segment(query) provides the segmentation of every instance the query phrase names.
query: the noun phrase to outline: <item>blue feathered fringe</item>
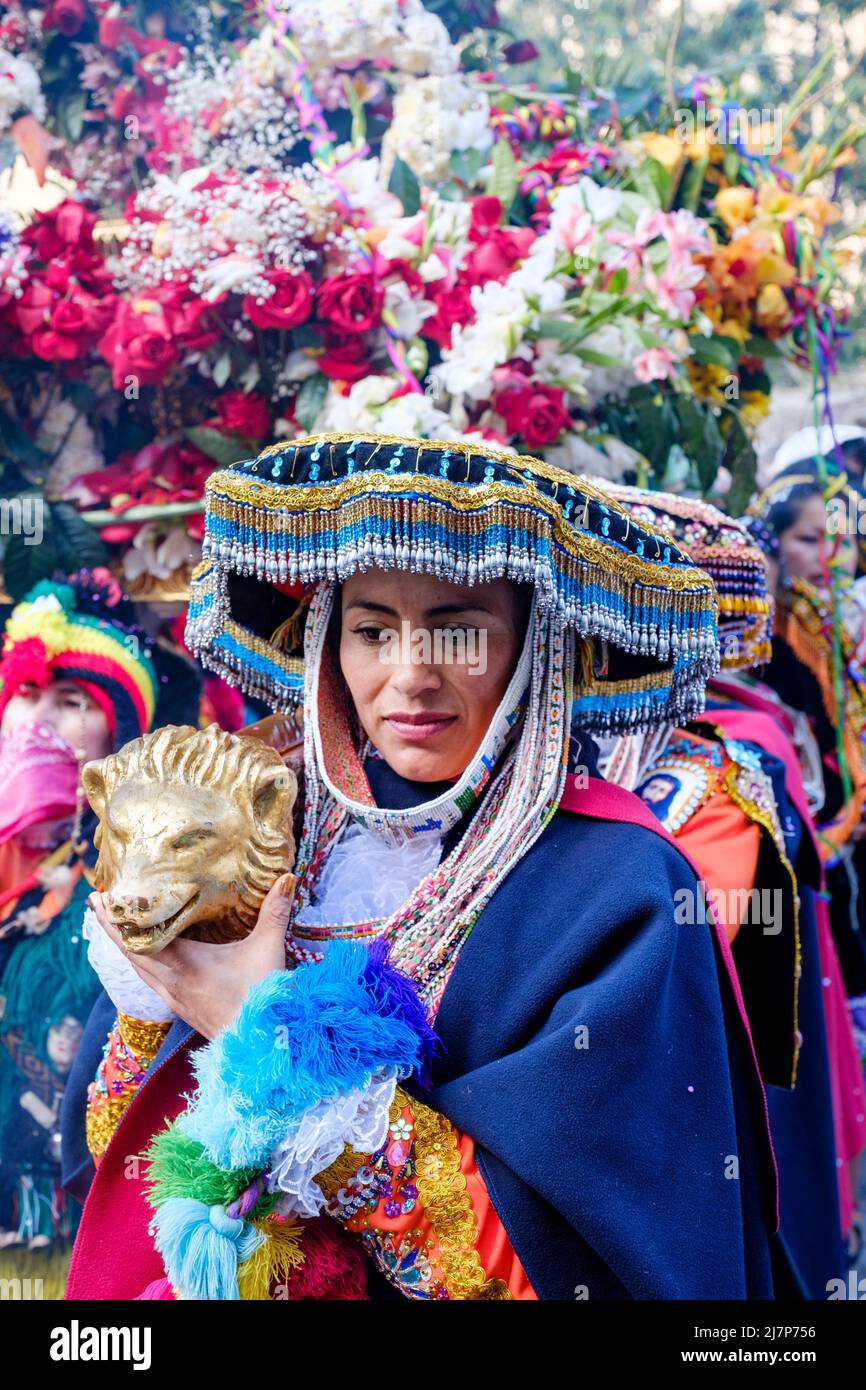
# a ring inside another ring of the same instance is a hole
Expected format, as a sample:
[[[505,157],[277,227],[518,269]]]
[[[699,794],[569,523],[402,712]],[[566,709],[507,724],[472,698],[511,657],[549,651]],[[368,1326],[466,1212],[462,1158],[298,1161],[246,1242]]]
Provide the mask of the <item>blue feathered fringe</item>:
[[[265,1238],[264,1234],[241,1219],[232,1218],[219,1206],[210,1207],[192,1198],[170,1198],[155,1213],[153,1220],[156,1247],[163,1259],[167,1277],[184,1299],[239,1300],[238,1276],[238,1265],[249,1257]]]
[[[321,1100],[366,1085],[375,1071],[395,1066],[405,1076],[426,1069],[438,1043],[411,982],[389,963],[385,945],[377,942],[368,950],[362,943],[332,941],[321,963],[302,965],[292,972],[276,971],[252,987],[236,1021],[193,1056],[199,1092],[180,1121],[184,1131],[203,1145],[210,1159],[222,1168],[265,1167],[275,1146],[297,1122],[304,1111]]]

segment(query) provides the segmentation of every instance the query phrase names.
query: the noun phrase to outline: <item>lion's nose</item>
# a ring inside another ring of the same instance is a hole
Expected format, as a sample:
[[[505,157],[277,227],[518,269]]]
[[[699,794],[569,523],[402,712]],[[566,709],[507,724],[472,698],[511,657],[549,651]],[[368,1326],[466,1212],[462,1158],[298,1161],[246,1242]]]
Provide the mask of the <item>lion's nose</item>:
[[[137,916],[149,912],[151,907],[151,899],[144,896],[120,896],[110,898],[108,905],[109,915],[113,921],[120,922]]]

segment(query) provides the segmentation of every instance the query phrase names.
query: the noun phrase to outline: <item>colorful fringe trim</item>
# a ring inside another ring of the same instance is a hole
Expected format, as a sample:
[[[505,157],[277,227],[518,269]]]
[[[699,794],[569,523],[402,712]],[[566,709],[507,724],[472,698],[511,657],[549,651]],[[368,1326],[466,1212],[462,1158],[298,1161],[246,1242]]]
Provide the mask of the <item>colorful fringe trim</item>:
[[[266,1177],[275,1152],[285,1152],[287,1140],[311,1115],[338,1118],[328,1132],[329,1153],[335,1158],[353,1136],[353,1108],[345,1099],[355,1090],[363,1097],[385,1073],[384,1122],[397,1079],[414,1073],[421,1083],[439,1044],[411,982],[390,964],[386,944],[377,940],[369,950],[356,942],[333,942],[322,963],[301,966],[293,972],[277,971],[252,988],[234,1026],[222,1032],[194,1056],[198,1088],[187,1111],[155,1138],[148,1151],[152,1232],[171,1284],[183,1298],[229,1300],[270,1297],[271,1287],[301,1288],[307,1227],[282,1221],[286,1200]],[[312,1143],[299,1157],[317,1172],[331,1161]],[[343,1278],[345,1261],[336,1260]]]

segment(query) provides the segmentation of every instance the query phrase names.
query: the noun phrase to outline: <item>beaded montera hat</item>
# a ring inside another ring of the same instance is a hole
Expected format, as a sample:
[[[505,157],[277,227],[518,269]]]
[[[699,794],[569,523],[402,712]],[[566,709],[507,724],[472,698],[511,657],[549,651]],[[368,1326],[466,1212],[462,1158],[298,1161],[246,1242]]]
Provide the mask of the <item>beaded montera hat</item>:
[[[254,458],[213,473],[207,482],[204,557],[193,577],[186,641],[207,667],[282,711],[293,711],[303,701],[303,669],[297,654],[300,625],[292,619],[302,591],[370,567],[407,569],[469,584],[503,577],[534,586],[538,612],[583,643],[573,714],[582,727],[611,733],[689,717],[702,710],[704,683],[718,667],[717,603],[712,581],[669,536],[640,523],[603,488],[550,465],[478,444],[369,435],[326,434],[273,445]]]
[[[702,499],[657,492],[612,483],[605,485],[611,497],[625,505],[637,522],[655,528],[684,548],[695,564],[710,575],[716,587],[719,604],[719,635],[722,667],[731,670],[745,670],[768,661],[771,655],[772,618],[773,604],[767,585],[767,573],[763,552],[743,523],[726,515]]]

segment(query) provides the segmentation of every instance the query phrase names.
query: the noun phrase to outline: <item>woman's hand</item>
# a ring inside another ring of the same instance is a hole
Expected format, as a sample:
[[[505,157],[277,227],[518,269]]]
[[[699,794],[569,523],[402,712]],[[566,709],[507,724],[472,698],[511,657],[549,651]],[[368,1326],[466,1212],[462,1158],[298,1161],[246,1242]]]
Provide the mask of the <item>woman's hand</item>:
[[[246,998],[250,986],[278,969],[285,969],[284,940],[295,890],[295,877],[287,872],[276,881],[263,901],[256,925],[247,937],[235,943],[215,944],[178,938],[152,957],[133,953],[124,946],[120,931],[110,922],[99,892],[91,894],[90,903],[102,928],[128,959],[138,975],[162,997],[176,1015],[209,1040],[233,1022]]]

